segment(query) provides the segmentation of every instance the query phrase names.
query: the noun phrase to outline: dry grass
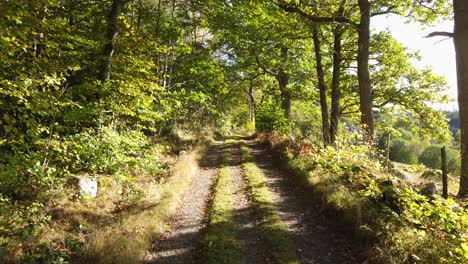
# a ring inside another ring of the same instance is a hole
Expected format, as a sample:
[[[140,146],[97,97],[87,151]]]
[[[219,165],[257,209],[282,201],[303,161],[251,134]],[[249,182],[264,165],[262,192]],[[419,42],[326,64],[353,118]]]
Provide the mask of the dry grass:
[[[145,189],[145,198],[132,205],[130,209],[125,211],[115,222],[103,228],[98,227],[90,233],[87,239],[85,249],[84,256],[77,261],[83,263],[137,263],[146,250],[150,248],[152,241],[167,229],[167,223],[174,214],[183,195],[187,192],[194,177],[198,169],[197,161],[200,151],[192,151],[180,158],[174,166],[172,171],[172,175],[167,182],[160,184],[155,183],[147,185]]]

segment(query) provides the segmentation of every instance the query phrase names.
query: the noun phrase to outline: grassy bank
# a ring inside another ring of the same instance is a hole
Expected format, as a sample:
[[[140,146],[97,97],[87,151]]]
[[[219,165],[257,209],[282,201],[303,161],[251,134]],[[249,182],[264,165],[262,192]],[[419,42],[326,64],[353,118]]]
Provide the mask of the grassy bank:
[[[197,161],[200,151],[191,151],[180,158],[174,166],[172,172],[172,176],[164,183],[160,185],[149,184],[146,197],[135,204],[116,222],[104,228],[95,230],[90,236],[85,248],[84,255],[78,261],[84,263],[137,263],[146,250],[150,249],[151,243],[161,234],[166,230],[168,222],[175,213],[181,199],[188,190],[194,177],[195,177],[198,169]]]
[[[420,190],[395,176],[387,173],[372,155],[373,149],[365,145],[339,144],[334,148],[330,147],[324,148],[310,143],[287,141],[280,138],[270,136],[260,139],[267,142],[283,163],[297,176],[298,184],[308,184],[315,200],[324,206],[325,212],[359,242],[363,248],[367,249],[367,258],[376,263],[465,263],[468,259],[468,211],[460,206],[454,199],[442,199],[439,195],[425,196],[420,194]]]
[[[235,235],[235,228],[233,220],[233,208],[232,185],[231,176],[232,170],[230,166],[232,151],[233,140],[226,140],[224,149],[221,155],[220,168],[218,171],[218,178],[214,188],[213,200],[210,211],[210,220],[207,232],[204,238],[205,250],[205,262],[214,264],[221,263],[241,263],[241,253]]]
[[[194,176],[197,169],[197,159],[203,151],[190,151],[197,146],[205,146],[210,143],[201,137],[190,140],[183,140],[176,137],[155,138],[146,136],[140,131],[118,131],[111,127],[105,127],[99,132],[86,131],[62,140],[50,141],[49,152],[42,156],[42,161],[30,168],[24,163],[12,163],[7,168],[0,163],[0,236],[0,263],[67,263],[71,262],[102,263],[135,263],[150,245],[152,239],[160,233],[177,204],[178,200],[186,190]],[[77,180],[81,177],[94,178],[97,183],[97,197],[91,197],[80,192]],[[26,181],[15,181],[16,185],[6,184],[9,178],[16,179],[20,174]],[[45,184],[31,184],[34,179],[39,180]]]
[[[241,144],[241,149],[243,161],[243,169],[251,192],[251,196],[254,202],[260,218],[260,226],[262,230],[263,239],[266,243],[270,253],[275,263],[299,263],[295,251],[296,249],[294,243],[287,234],[288,232],[286,225],[281,220],[276,211],[273,201],[272,194],[268,188],[267,183],[267,178],[260,168],[256,164],[254,158],[249,152],[249,148],[245,144]]]

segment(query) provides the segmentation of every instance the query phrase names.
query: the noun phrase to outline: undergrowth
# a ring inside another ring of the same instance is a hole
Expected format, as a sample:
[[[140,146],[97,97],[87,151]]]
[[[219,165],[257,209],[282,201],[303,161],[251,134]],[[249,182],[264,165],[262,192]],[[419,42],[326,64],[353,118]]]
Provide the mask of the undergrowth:
[[[262,230],[262,236],[267,245],[275,263],[299,263],[295,251],[296,249],[293,241],[288,235],[287,227],[282,221],[277,213],[273,200],[272,194],[267,185],[267,178],[260,168],[256,164],[254,158],[249,152],[249,148],[242,142],[241,147],[244,173],[248,183],[253,200],[260,218],[260,226]]]
[[[233,173],[230,164],[232,152],[232,148],[233,140],[226,140],[224,149],[221,155],[220,168],[218,172],[218,178],[214,188],[214,195],[210,211],[210,219],[208,229],[203,241],[205,245],[205,258],[206,263],[214,264],[221,263],[241,263],[241,256],[239,246],[235,234],[235,226],[233,220],[233,208],[232,185],[231,174]]]
[[[336,147],[322,147],[309,143],[282,139],[274,136],[262,135],[259,140],[267,142],[293,172],[297,175],[299,180],[310,185],[315,198],[323,204],[331,216],[338,217],[339,221],[369,252],[369,257],[372,261],[380,263],[466,263],[468,259],[468,211],[451,198],[443,199],[439,195],[423,196],[417,188],[386,172],[382,167],[372,146],[347,138],[341,140]]]
[[[123,215],[119,220],[108,226],[95,230],[87,243],[84,255],[79,262],[88,263],[137,263],[145,252],[151,247],[151,243],[161,234],[166,230],[169,220],[175,213],[183,194],[187,192],[196,173],[198,168],[196,158],[197,153],[192,151],[180,159],[174,166],[171,178],[165,183],[159,186],[150,186],[147,193],[147,197],[132,205],[130,210]]]
[[[110,263],[134,263],[139,255],[147,249],[152,237],[158,233],[171,213],[180,196],[186,189],[196,167],[195,154],[191,152],[176,159],[174,152],[179,152],[177,144],[180,140],[148,137],[141,130],[120,130],[114,126],[104,126],[99,129],[84,129],[78,133],[61,137],[52,137],[46,140],[37,140],[26,152],[13,155],[9,152],[0,153],[0,263],[67,263],[79,259],[91,259],[95,262]],[[90,197],[80,192],[76,180],[81,177],[90,177],[98,180],[98,193],[96,197]],[[200,143],[198,139],[181,146],[185,149]],[[118,258],[111,259],[110,252]],[[145,227],[146,223],[151,223],[152,227]]]

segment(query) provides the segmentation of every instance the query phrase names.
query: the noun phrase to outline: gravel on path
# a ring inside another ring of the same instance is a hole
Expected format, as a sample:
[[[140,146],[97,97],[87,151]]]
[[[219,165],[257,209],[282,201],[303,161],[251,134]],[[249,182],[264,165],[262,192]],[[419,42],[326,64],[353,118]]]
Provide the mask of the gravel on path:
[[[200,250],[203,231],[206,225],[206,215],[207,209],[211,195],[212,188],[217,170],[218,160],[223,147],[222,143],[216,142],[209,149],[206,156],[200,165],[200,169],[198,174],[194,179],[190,190],[181,201],[176,214],[170,224],[170,228],[158,240],[154,242],[152,251],[147,254],[143,259],[142,263],[156,263],[160,264],[185,263],[195,263],[199,262]]]

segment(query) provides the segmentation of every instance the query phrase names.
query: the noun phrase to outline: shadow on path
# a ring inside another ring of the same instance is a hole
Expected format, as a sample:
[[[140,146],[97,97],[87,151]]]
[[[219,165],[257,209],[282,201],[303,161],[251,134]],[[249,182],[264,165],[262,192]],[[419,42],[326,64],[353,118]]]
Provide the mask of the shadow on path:
[[[217,169],[219,157],[223,147],[222,143],[216,142],[208,150],[205,157],[200,163],[200,168],[199,172],[192,182],[191,188],[179,204],[179,208],[170,225],[170,229],[161,236],[158,240],[154,242],[152,251],[145,256],[142,263],[196,263],[200,262],[200,251],[203,232],[206,225],[206,218],[205,216],[211,195],[212,188]]]
[[[246,141],[247,144],[256,160],[258,167],[262,169],[268,179],[268,187],[274,195],[274,199],[279,214],[283,221],[288,227],[295,242],[298,248],[297,253],[302,263],[358,263],[354,256],[356,255],[347,239],[342,235],[334,232],[327,224],[327,219],[321,216],[318,205],[314,204],[307,194],[307,187],[298,185],[291,175],[281,170],[274,164],[274,160],[270,154],[259,144],[252,141]]]

